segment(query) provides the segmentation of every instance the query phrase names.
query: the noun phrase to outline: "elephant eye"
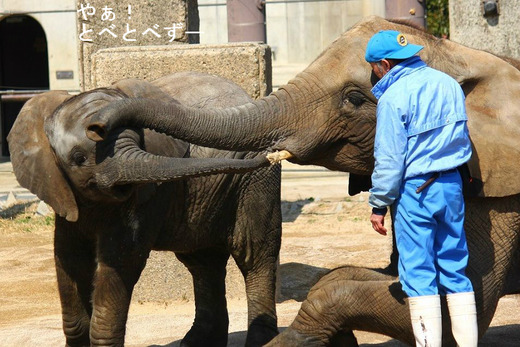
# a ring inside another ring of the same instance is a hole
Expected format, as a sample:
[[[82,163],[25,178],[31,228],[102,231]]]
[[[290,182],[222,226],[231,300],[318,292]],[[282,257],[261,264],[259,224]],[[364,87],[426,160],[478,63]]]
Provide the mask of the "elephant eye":
[[[348,104],[349,103],[356,107],[358,107],[362,105],[365,101],[364,95],[363,94],[359,92],[354,91],[347,93],[344,97],[344,101],[343,99],[344,104]]]
[[[86,162],[87,158],[85,155],[80,152],[75,152],[72,157],[74,164],[78,165],[79,166],[83,165]]]

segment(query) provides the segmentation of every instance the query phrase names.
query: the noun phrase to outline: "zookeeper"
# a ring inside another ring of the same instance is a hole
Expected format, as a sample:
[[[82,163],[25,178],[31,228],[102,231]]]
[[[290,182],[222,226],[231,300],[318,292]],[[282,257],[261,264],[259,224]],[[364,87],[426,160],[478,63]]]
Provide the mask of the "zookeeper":
[[[446,295],[453,335],[460,347],[476,347],[478,340],[476,309],[472,283],[464,273],[469,259],[464,228],[464,205],[461,176],[456,168],[468,162],[472,153],[467,124],[464,93],[458,83],[448,75],[426,65],[416,54],[424,47],[408,43],[406,36],[396,31],[380,31],[371,38],[367,45],[365,58],[379,80],[371,91],[378,100],[376,133],[374,150],[375,164],[370,192],[369,203],[373,209],[370,219],[373,227],[378,233],[386,235],[384,219],[388,206],[393,205],[395,237],[399,256],[398,271],[403,290],[408,296],[412,324],[417,346],[441,347],[442,342],[442,328],[440,295]]]

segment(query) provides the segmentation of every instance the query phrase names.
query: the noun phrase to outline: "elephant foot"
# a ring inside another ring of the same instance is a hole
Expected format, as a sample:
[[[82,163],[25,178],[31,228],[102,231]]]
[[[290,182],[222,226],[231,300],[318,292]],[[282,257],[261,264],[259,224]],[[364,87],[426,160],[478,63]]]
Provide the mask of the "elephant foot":
[[[222,347],[227,347],[228,333],[226,328],[225,330],[219,329],[206,329],[197,326],[193,326],[190,330],[185,336],[180,343],[180,347],[205,347],[209,346]]]
[[[89,333],[78,336],[72,337],[66,337],[66,342],[65,347],[90,347],[91,345],[89,334],[87,334]]]
[[[89,347],[91,346],[90,342],[86,343],[77,344],[73,343],[75,344],[66,343],[65,346],[66,347]]]
[[[276,320],[271,317],[258,317],[249,325],[245,346],[250,347],[263,346],[279,334],[277,327]]]

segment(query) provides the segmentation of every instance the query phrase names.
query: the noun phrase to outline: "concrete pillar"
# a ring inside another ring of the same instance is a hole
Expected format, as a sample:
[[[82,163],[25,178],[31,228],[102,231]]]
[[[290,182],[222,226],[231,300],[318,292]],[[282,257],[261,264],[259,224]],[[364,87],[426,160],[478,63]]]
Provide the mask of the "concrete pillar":
[[[385,4],[387,0],[362,0],[361,3],[362,3],[363,11],[363,16],[377,15],[381,17],[385,17]]]
[[[265,9],[264,2],[261,0],[227,0],[228,41],[231,42],[257,41],[266,43]]]

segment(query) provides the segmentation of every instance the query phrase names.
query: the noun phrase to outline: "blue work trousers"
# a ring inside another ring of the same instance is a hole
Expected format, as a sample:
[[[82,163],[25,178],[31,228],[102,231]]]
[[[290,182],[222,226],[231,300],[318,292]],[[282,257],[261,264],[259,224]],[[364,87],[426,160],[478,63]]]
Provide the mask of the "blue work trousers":
[[[411,297],[427,295],[444,294],[473,291],[472,284],[465,274],[465,270],[468,262],[468,252],[465,234],[463,226],[464,220],[464,202],[462,192],[462,184],[460,174],[454,169],[443,173],[420,193],[416,193],[416,189],[432,176],[431,174],[418,176],[405,180],[402,185],[399,198],[396,202],[394,220],[396,243],[399,254],[398,270],[401,284],[406,294]]]

